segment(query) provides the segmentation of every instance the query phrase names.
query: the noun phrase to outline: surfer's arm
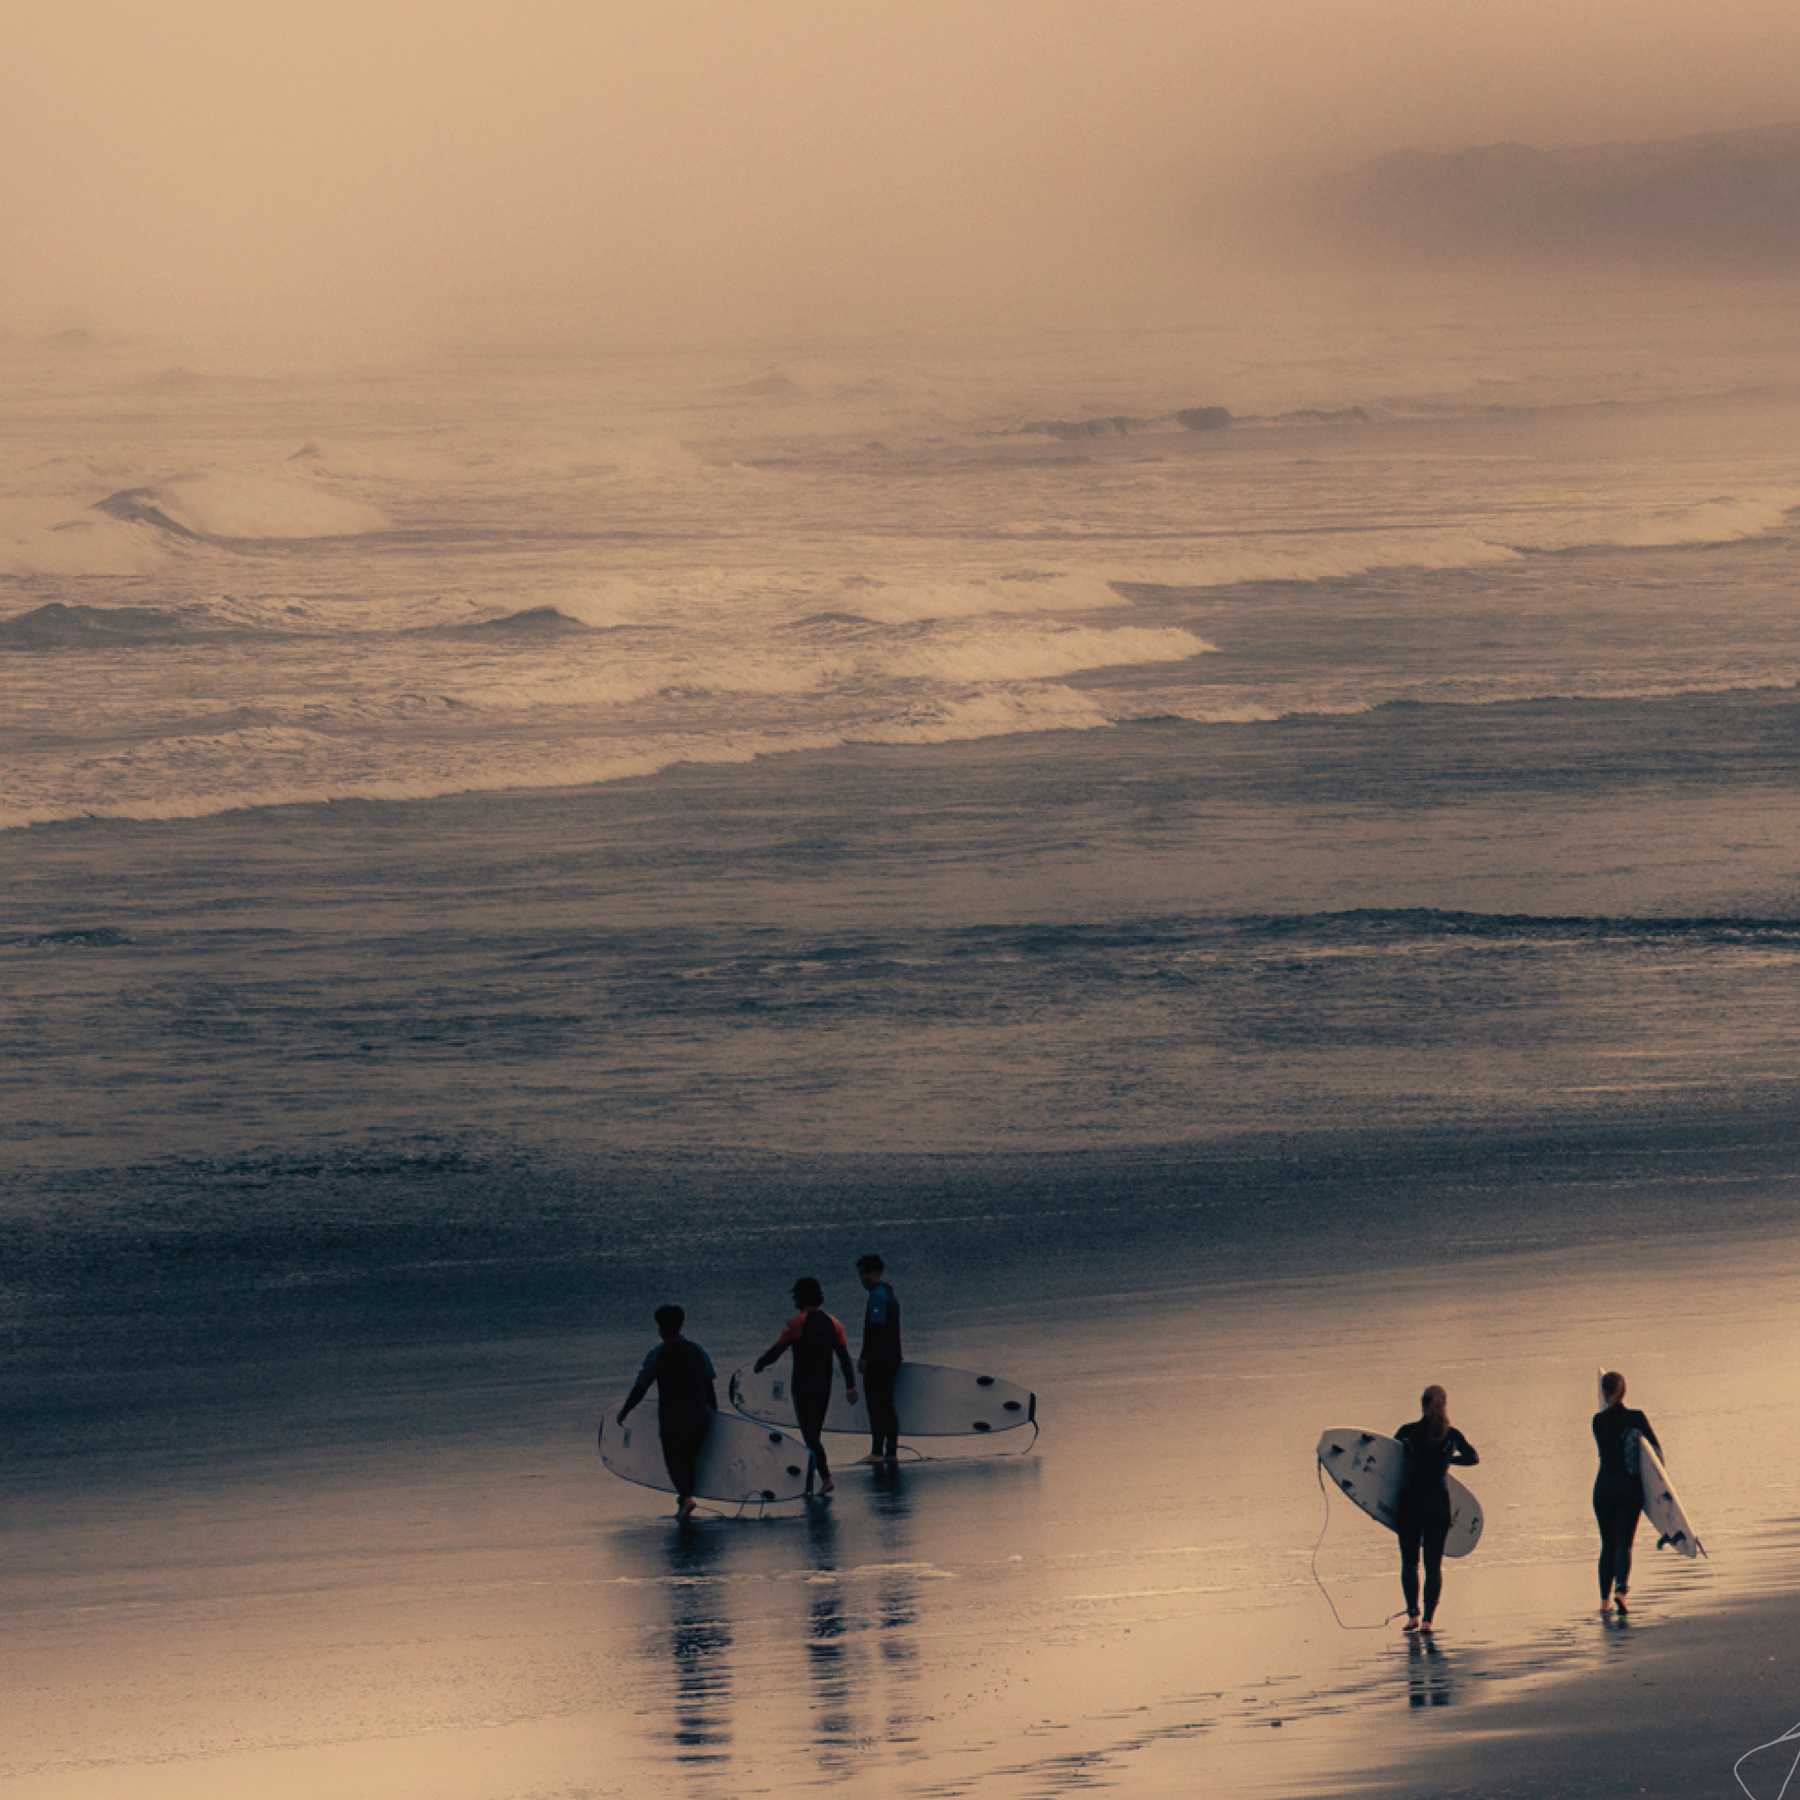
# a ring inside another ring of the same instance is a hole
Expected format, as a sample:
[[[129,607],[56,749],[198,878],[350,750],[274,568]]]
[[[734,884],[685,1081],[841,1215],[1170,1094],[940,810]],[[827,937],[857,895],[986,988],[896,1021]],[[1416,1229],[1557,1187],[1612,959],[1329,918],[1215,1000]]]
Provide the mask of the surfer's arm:
[[[1452,1449],[1449,1460],[1452,1465],[1465,1466],[1476,1466],[1480,1460],[1479,1455],[1474,1446],[1458,1432],[1456,1442]]]
[[[618,1422],[622,1424],[627,1416],[645,1397],[654,1378],[655,1367],[661,1348],[660,1344],[650,1351],[636,1381],[617,1415]]]
[[[754,1370],[760,1372],[774,1362],[786,1348],[798,1338],[804,1315],[788,1320],[776,1342],[755,1361]]]
[[[834,1350],[844,1375],[848,1399],[853,1403],[857,1397],[856,1372],[849,1353],[847,1339],[841,1323],[834,1318],[832,1322],[835,1330]]]

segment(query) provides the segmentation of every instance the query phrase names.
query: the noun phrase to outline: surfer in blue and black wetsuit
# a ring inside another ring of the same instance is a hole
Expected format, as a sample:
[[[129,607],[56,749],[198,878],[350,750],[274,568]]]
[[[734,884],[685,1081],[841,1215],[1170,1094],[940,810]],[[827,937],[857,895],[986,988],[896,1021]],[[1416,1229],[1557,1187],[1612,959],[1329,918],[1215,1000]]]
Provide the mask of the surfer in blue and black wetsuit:
[[[1452,1465],[1472,1466],[1480,1462],[1477,1451],[1449,1421],[1445,1389],[1432,1384],[1421,1395],[1421,1418],[1400,1427],[1395,1436],[1408,1452],[1407,1470],[1396,1510],[1396,1527],[1400,1541],[1402,1583],[1408,1632],[1430,1632],[1442,1589],[1442,1559],[1452,1520],[1452,1507],[1448,1487],[1448,1470]],[[1422,1619],[1420,1612],[1419,1560],[1422,1552],[1425,1570]]]
[[[862,1345],[857,1365],[863,1378],[864,1396],[871,1427],[871,1451],[865,1461],[872,1464],[897,1462],[900,1423],[893,1396],[902,1361],[899,1300],[886,1278],[883,1258],[870,1253],[858,1259],[856,1270],[867,1294]]]
[[[759,1373],[791,1347],[792,1359],[790,1390],[797,1423],[820,1481],[820,1493],[829,1495],[835,1488],[822,1440],[822,1426],[831,1398],[834,1357],[842,1368],[849,1402],[857,1400],[856,1378],[843,1328],[837,1319],[823,1311],[823,1289],[814,1277],[802,1277],[793,1284],[792,1299],[800,1311],[788,1320],[776,1342],[754,1364]]]
[[[1601,1396],[1605,1405],[1593,1416],[1592,1427],[1599,1454],[1599,1467],[1591,1499],[1602,1539],[1598,1567],[1601,1617],[1607,1616],[1615,1604],[1620,1615],[1630,1611],[1626,1603],[1635,1533],[1642,1507],[1643,1493],[1632,1433],[1641,1434],[1661,1455],[1661,1447],[1644,1412],[1623,1406],[1626,1382],[1622,1374],[1615,1371],[1602,1375]]]
[[[686,1518],[694,1511],[698,1461],[717,1409],[714,1366],[704,1349],[681,1334],[686,1315],[679,1305],[663,1305],[654,1313],[661,1340],[647,1355],[634,1385],[616,1417],[621,1426],[654,1384],[657,1388],[659,1433],[665,1466],[678,1496],[677,1517]]]

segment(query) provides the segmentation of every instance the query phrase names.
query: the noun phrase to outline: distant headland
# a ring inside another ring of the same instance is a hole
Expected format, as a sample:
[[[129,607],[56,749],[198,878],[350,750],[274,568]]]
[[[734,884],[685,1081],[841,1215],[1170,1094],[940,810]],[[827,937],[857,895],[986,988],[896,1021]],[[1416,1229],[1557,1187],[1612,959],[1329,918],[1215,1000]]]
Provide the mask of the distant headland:
[[[1543,150],[1512,142],[1442,151],[1397,150],[1354,170],[1310,182],[1301,202],[1309,229],[1320,246],[1431,261],[1579,262],[1703,268],[1718,272],[1777,272],[1800,266],[1800,123],[1720,132],[1677,139]]]

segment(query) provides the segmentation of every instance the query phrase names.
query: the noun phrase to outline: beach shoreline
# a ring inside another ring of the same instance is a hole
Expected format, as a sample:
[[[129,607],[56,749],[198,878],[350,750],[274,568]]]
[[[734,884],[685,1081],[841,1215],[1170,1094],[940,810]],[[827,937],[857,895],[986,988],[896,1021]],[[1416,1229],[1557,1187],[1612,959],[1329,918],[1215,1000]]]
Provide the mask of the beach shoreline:
[[[1749,1420],[1778,1434],[1800,1403],[1780,1368],[1741,1387],[1760,1352],[1784,1367],[1792,1239],[1769,1220],[1646,1240],[1632,1282],[1664,1324],[1649,1332],[1604,1273],[1624,1239],[1388,1263],[1298,1258],[1279,1279],[1121,1280],[1146,1254],[1120,1255],[1107,1280],[1022,1290],[946,1280],[896,1231],[918,1355],[1029,1378],[1043,1432],[1029,1456],[908,1467],[893,1481],[847,1465],[834,1501],[677,1527],[664,1497],[606,1477],[593,1453],[593,1418],[622,1397],[650,1322],[600,1311],[522,1339],[460,1306],[461,1328],[412,1342],[398,1316],[385,1349],[291,1345],[308,1374],[296,1387],[265,1359],[228,1384],[193,1373],[200,1414],[148,1369],[149,1412],[113,1445],[46,1447],[8,1509],[18,1559],[3,1596],[30,1680],[12,1693],[0,1790],[24,1800],[122,1800],[332,1791],[375,1800],[527,1800],[572,1791],[715,1799],[845,1783],[900,1797],[975,1791],[1009,1800],[1111,1785],[1156,1799],[1206,1789],[1238,1797],[1693,1797],[1729,1791],[1730,1762],[1781,1733],[1797,1667],[1781,1646],[1800,1566],[1789,1492],[1746,1488],[1737,1455]],[[1449,1383],[1454,1415],[1485,1453],[1471,1476],[1492,1522],[1476,1554],[1451,1566],[1440,1634],[1429,1648],[1399,1636],[1391,1536],[1319,1485],[1309,1457],[1319,1427],[1353,1421],[1389,1431],[1426,1373]],[[1713,1560],[1687,1563],[1641,1539],[1632,1623],[1609,1629],[1591,1611],[1591,1343],[1617,1352],[1670,1448]],[[772,1290],[734,1306],[688,1291],[723,1376],[781,1310]],[[1158,1428],[1171,1393],[1192,1423],[1173,1437]],[[1385,1324],[1367,1333],[1371,1290]]]

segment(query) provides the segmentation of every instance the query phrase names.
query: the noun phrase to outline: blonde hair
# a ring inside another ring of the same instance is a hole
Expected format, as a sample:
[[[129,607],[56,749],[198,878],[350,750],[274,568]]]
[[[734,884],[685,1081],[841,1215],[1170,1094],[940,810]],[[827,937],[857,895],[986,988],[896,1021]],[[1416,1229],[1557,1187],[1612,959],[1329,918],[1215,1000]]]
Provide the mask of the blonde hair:
[[[1432,1442],[1440,1442],[1447,1434],[1450,1428],[1446,1390],[1441,1386],[1433,1383],[1423,1391],[1420,1402],[1422,1419],[1427,1423],[1429,1436]]]

